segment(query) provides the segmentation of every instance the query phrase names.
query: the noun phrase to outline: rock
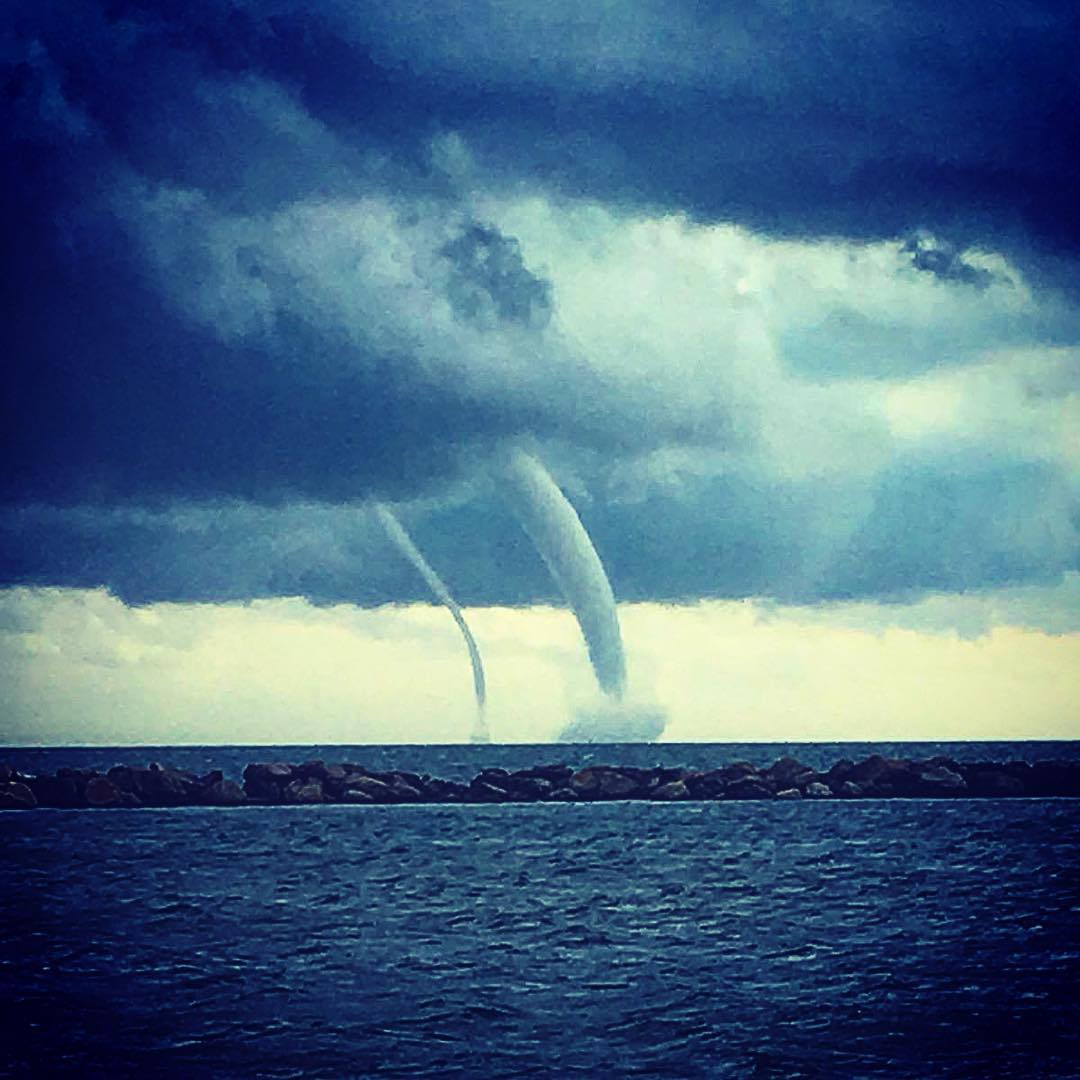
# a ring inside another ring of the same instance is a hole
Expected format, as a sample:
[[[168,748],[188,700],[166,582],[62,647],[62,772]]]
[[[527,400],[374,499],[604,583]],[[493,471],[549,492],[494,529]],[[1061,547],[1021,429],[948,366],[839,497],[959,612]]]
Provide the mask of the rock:
[[[804,792],[805,797],[817,799],[833,797],[833,791],[827,784],[820,781],[813,781],[806,785]]]
[[[437,778],[431,778],[426,781],[422,792],[427,799],[437,802],[464,802],[469,792],[469,786],[454,781],[450,781]]]
[[[418,793],[425,787],[423,778],[414,772],[400,771],[396,771],[384,777],[392,786],[396,784],[411,788]]]
[[[552,782],[540,777],[519,776],[512,773],[507,782],[508,793],[515,801],[545,801],[554,789]]]
[[[576,802],[580,801],[580,797],[572,788],[566,787],[561,787],[555,789],[551,794],[548,801],[555,802]]]
[[[582,770],[572,775],[569,781],[569,787],[579,798],[616,799],[625,799],[658,786],[654,779],[650,784],[652,772],[646,773],[639,770],[619,770],[609,766],[594,766]]]
[[[728,785],[724,793],[724,798],[736,800],[755,799],[773,799],[773,792],[770,787],[757,778],[748,777]]]
[[[779,790],[774,797],[778,800],[801,800],[803,796],[801,791],[796,787]]]
[[[1027,786],[1032,794],[1047,797],[1080,797],[1080,763],[1054,762],[1038,762],[1032,766],[1030,776],[1026,781]]]
[[[843,778],[864,787],[873,782],[881,775],[890,770],[890,763],[883,756],[874,754],[857,764],[851,764],[844,772]],[[829,772],[830,776],[836,768],[835,765]]]
[[[317,780],[322,784],[335,775],[330,771],[335,767],[329,766],[321,759],[314,759],[293,767],[293,775],[304,780]],[[341,779],[345,774],[344,768],[341,770]]]
[[[757,778],[759,774],[757,768],[749,762],[741,761],[730,764],[716,771],[717,776],[723,781],[725,785],[730,785],[749,778]]]
[[[1023,797],[1028,793],[1022,780],[1006,772],[1002,767],[995,765],[962,766],[963,773],[969,792],[977,796],[994,798]]]
[[[720,770],[713,770],[709,771],[692,773],[684,779],[693,799],[715,799],[721,797],[727,785]]]
[[[205,788],[203,794],[203,800],[207,805],[224,806],[236,806],[247,802],[247,796],[243,788],[236,782],[228,779],[222,778]]]
[[[638,789],[638,783],[634,778],[616,770],[604,770],[599,774],[597,792],[600,797],[607,799],[625,799],[634,794]]]
[[[886,759],[877,754],[855,765],[848,773],[847,779],[859,785],[865,794],[875,797],[906,797],[917,795],[919,787],[917,778],[909,762],[898,759]]]
[[[24,782],[32,791],[38,805],[54,808],[76,808],[84,805],[83,795],[74,777],[70,775],[30,777]]]
[[[345,788],[340,797],[340,801],[350,804],[371,804],[375,801],[370,794],[358,788]]]
[[[106,776],[121,792],[136,793],[135,768],[125,765],[116,765],[107,771]]]
[[[316,779],[305,779],[299,776],[284,787],[283,795],[286,803],[298,805],[319,804],[327,801],[320,781]]]
[[[131,798],[125,800],[125,805],[141,805],[149,800],[149,794],[152,790],[156,779],[149,768],[125,766],[115,766],[107,771],[107,777],[120,791]]]
[[[670,801],[685,800],[691,796],[684,780],[682,778],[659,784],[651,793],[651,799],[662,801]]]
[[[420,802],[422,797],[419,788],[410,783],[402,776],[395,776],[388,786],[389,786],[393,802],[406,803]]]
[[[846,779],[833,790],[838,797],[851,798],[860,798],[864,797],[864,792],[862,788],[854,782]]]
[[[824,775],[823,780],[835,794],[839,794],[839,789],[844,782],[855,782],[850,779],[851,773],[855,766],[851,759],[844,758],[834,763]]]
[[[112,807],[121,805],[123,801],[123,792],[105,776],[95,776],[88,781],[84,795],[87,805],[93,807]]]
[[[930,764],[917,767],[913,770],[916,786],[916,794],[926,797],[947,797],[961,795],[967,793],[967,785],[962,775],[943,764]]]
[[[657,767],[649,771],[652,777],[654,777],[657,785],[663,785],[677,781],[684,781],[691,771],[680,767]]]
[[[781,789],[800,788],[818,775],[815,770],[791,757],[783,757],[763,772],[763,776],[776,786],[778,796]]]
[[[594,797],[598,794],[600,782],[598,769],[593,768],[586,768],[573,774],[569,781],[569,789],[580,798],[589,798]]]
[[[370,776],[360,776],[354,775],[347,779],[342,798],[350,802],[365,801],[355,797],[357,793],[361,793],[367,801],[378,803],[389,803],[394,801],[390,784]]]
[[[26,783],[9,779],[0,783],[0,810],[10,810],[33,809],[39,804],[32,789]]]
[[[10,766],[6,764],[0,764],[0,783],[17,782],[17,776],[15,770]]]
[[[249,798],[265,802],[278,803],[283,801],[285,788],[292,780],[294,771],[290,764],[276,763],[252,763],[246,767],[243,774],[244,788]]]
[[[200,788],[198,777],[189,771],[176,769],[151,762],[147,771],[137,770],[137,793],[148,805],[167,806],[190,805],[199,802]]]
[[[487,782],[477,777],[470,783],[468,799],[470,802],[487,803],[502,803],[511,800],[508,792],[502,788]]]
[[[560,763],[543,765],[516,771],[510,775],[514,778],[524,778],[544,780],[552,784],[554,788],[565,787],[574,771],[570,766]]]

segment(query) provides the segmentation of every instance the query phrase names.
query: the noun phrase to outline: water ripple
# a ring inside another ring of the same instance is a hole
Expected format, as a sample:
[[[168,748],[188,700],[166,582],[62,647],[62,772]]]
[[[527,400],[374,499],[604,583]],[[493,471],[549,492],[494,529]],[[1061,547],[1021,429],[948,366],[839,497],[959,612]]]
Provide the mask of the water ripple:
[[[746,1077],[927,1076],[1062,1077],[1080,1075],[1080,1018],[1074,990],[1080,971],[1080,906],[1076,901],[1080,806],[1072,801],[654,806],[633,803],[566,806],[361,808],[341,813],[293,813],[275,808],[97,815],[63,811],[0,818],[6,866],[0,897],[0,991],[18,1039],[0,1074],[171,1075],[515,1077],[598,1076]]]

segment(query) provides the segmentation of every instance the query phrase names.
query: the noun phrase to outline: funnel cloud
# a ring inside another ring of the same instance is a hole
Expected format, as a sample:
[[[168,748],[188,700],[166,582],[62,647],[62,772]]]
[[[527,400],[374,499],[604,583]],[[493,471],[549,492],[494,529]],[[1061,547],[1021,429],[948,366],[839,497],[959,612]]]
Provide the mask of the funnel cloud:
[[[618,701],[622,699],[626,683],[625,659],[614,596],[604,568],[589,536],[575,510],[539,460],[519,447],[513,447],[508,452],[500,470],[509,502],[522,527],[538,551],[561,593],[574,612],[583,634],[597,681],[603,692]]]
[[[394,513],[385,504],[377,503],[371,508],[389,538],[403,555],[418,571],[437,600],[449,611],[460,631],[467,647],[471,665],[476,703],[476,719],[471,738],[472,742],[489,742],[490,738],[486,717],[486,680],[479,648],[459,606],[440,577],[430,565],[416,546]]]

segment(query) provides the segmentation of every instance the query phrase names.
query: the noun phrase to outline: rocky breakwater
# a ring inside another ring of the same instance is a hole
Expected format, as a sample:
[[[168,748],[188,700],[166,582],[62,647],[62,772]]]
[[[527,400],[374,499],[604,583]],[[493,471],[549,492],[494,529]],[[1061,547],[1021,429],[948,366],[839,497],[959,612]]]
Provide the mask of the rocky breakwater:
[[[945,756],[919,760],[891,759],[875,755],[861,761],[841,760],[822,772],[788,756],[763,769],[742,761],[707,771],[678,767],[639,768],[596,764],[578,770],[561,763],[514,770],[487,767],[466,783],[403,771],[374,771],[354,763],[327,764],[320,760],[296,764],[277,762],[252,763],[244,770],[242,786],[217,771],[202,775],[154,763],[146,767],[117,766],[104,773],[64,768],[49,776],[29,776],[0,765],[0,809],[277,805],[462,803],[469,804],[643,800],[662,802],[772,799],[786,801],[817,799],[1080,797],[1080,762],[958,762]]]
[[[239,783],[226,778],[219,769],[201,776],[186,770],[151,763],[148,767],[115,766],[103,774],[96,771],[64,768],[51,775],[23,775],[7,766],[0,765],[0,809],[28,809],[36,806],[67,809],[140,807],[231,806],[247,802],[247,795]]]

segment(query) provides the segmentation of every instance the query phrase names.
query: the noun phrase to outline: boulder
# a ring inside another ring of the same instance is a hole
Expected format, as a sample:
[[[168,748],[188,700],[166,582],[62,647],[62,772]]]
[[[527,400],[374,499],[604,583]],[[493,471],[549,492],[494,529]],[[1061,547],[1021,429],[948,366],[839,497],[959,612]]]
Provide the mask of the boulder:
[[[538,766],[513,772],[510,776],[517,778],[539,779],[549,782],[556,788],[565,786],[575,771],[568,765],[560,763]]]
[[[598,796],[605,799],[625,799],[637,792],[639,786],[637,780],[630,776],[616,770],[606,769],[599,773],[597,789]]]
[[[967,793],[967,785],[963,777],[959,772],[943,763],[933,763],[917,766],[912,770],[915,782],[915,794],[924,797],[953,797]]]
[[[820,781],[814,781],[807,784],[803,792],[805,797],[818,799],[823,798],[831,798],[833,795],[833,791],[827,784]]]
[[[203,800],[207,805],[222,806],[236,806],[247,802],[247,796],[243,788],[233,780],[222,778],[205,788],[203,792]]]
[[[520,776],[513,773],[508,779],[506,789],[513,800],[526,802],[546,800],[554,789],[553,783],[546,779],[539,777]]]
[[[343,796],[347,781],[352,774],[342,765],[332,765],[326,767],[326,775],[322,782],[324,790],[328,797],[339,801]]]
[[[797,787],[793,787],[777,791],[775,798],[778,800],[792,801],[790,800],[801,800],[803,796],[801,791]]]
[[[464,802],[469,792],[469,787],[461,783],[432,777],[425,782],[422,793],[427,799],[437,802]]]
[[[759,774],[757,768],[749,762],[741,761],[726,766],[716,771],[716,774],[727,786],[749,778],[757,778]]]
[[[919,794],[919,783],[911,763],[900,759],[886,759],[879,755],[873,755],[852,767],[845,779],[857,784],[867,796],[886,798],[891,797],[909,797]]]
[[[792,757],[782,757],[763,772],[763,776],[776,787],[778,796],[781,790],[795,788],[801,788],[811,781],[817,779],[818,774],[815,770]]]
[[[74,776],[66,775],[28,777],[24,782],[31,790],[38,805],[55,808],[76,808],[85,805],[83,796],[85,789],[85,781],[81,790]]]
[[[600,770],[589,767],[572,774],[569,781],[569,788],[578,798],[594,798],[598,794],[600,782]]]
[[[114,807],[123,804],[123,792],[105,776],[95,776],[88,781],[84,795],[87,805],[91,807]]]
[[[315,758],[310,761],[302,761],[300,765],[293,766],[293,775],[301,780],[318,780],[320,784],[324,783],[329,777],[330,768],[322,758]]]
[[[1023,797],[1028,793],[1023,781],[1007,772],[1000,766],[992,764],[962,766],[962,771],[969,792],[975,796],[994,798]]]
[[[684,781],[692,771],[681,767],[664,767],[660,766],[650,770],[650,774],[655,780],[657,785],[662,785],[678,781]]]
[[[843,771],[843,779],[856,783],[864,787],[876,781],[878,777],[890,770],[891,766],[890,762],[882,756],[875,754],[856,764],[852,763]],[[837,766],[834,765],[827,775],[833,775],[837,770]]]
[[[421,801],[422,797],[420,789],[408,781],[405,776],[399,775],[394,777],[388,785],[392,796],[392,801],[400,803],[412,803]],[[419,783],[419,777],[415,778]]]
[[[342,797],[345,801],[354,802],[370,801],[376,803],[389,803],[394,801],[391,785],[374,777],[354,775],[347,780]],[[357,793],[362,794],[364,799],[357,798]]]
[[[823,780],[835,794],[839,794],[840,787],[847,782],[855,782],[851,778],[851,773],[856,764],[850,759],[843,758],[833,764],[825,774]]]
[[[411,788],[418,793],[424,788],[425,784],[424,779],[419,775],[413,772],[403,771],[396,771],[392,773],[382,777],[388,781],[392,786],[396,784]]]
[[[0,810],[9,810],[32,809],[37,806],[38,802],[32,789],[26,783],[9,779],[0,783]]]
[[[1030,775],[1026,782],[1031,793],[1039,796],[1062,797],[1080,797],[1080,763],[1056,762],[1038,762],[1032,766]]]
[[[684,779],[693,799],[715,799],[721,797],[727,785],[720,770],[713,770],[709,771],[692,773]]]
[[[252,763],[246,767],[243,774],[244,788],[249,798],[263,802],[280,803],[284,798],[284,788],[293,780],[294,772],[292,765],[284,763],[275,762],[271,763]]]
[[[651,793],[651,799],[662,801],[680,801],[690,798],[690,792],[682,778],[659,784]]]
[[[850,798],[860,798],[864,797],[864,791],[859,785],[852,781],[848,780],[844,780],[835,787],[830,789],[839,797]]]
[[[285,803],[299,805],[318,804],[326,802],[327,800],[320,781],[316,779],[305,779],[298,776],[287,784],[283,793]]]
[[[471,781],[469,788],[468,801],[478,803],[502,803],[511,800],[507,790],[476,777]]]
[[[659,785],[655,776],[656,770],[621,770],[608,766],[592,766],[571,775],[568,786],[579,798],[590,799],[623,799],[643,794]],[[669,779],[681,779],[681,769],[680,776]]]
[[[107,777],[126,797],[124,805],[141,805],[148,801],[148,794],[152,789],[154,781],[149,768],[136,767],[123,765],[114,767],[108,770]]]
[[[728,785],[724,793],[724,798],[735,800],[758,799],[770,799],[774,797],[772,789],[758,778],[748,777]]]
[[[345,788],[340,797],[340,801],[351,804],[370,804],[375,801],[370,794],[358,788]]]
[[[200,787],[198,777],[189,771],[176,769],[151,762],[147,770],[136,770],[138,782],[136,792],[146,804],[156,806],[168,806],[191,805],[200,801]]]

